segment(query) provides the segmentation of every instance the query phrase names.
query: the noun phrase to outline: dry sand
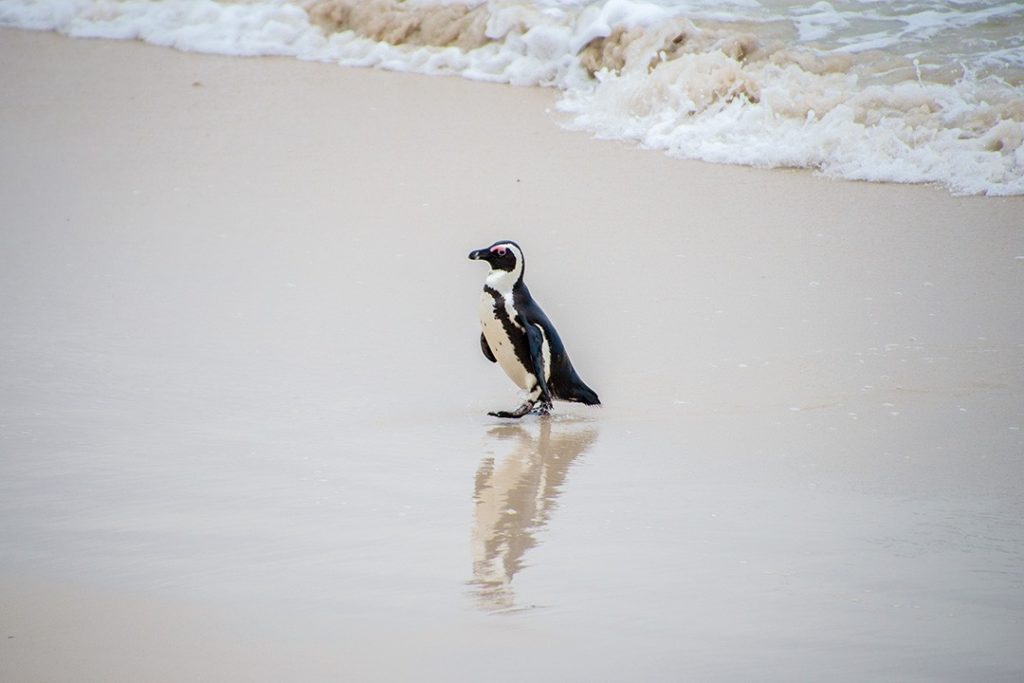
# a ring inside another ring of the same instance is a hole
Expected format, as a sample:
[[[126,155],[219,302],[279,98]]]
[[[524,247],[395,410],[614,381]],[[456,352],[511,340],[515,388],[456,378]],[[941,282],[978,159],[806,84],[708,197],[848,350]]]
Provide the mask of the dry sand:
[[[73,41],[50,35],[3,31],[0,40],[0,681],[548,680],[553,681],[1020,680],[1024,673],[1024,315],[1024,199],[954,198],[935,188],[832,182],[803,172],[765,171],[678,161],[558,129],[550,92],[271,59],[202,57],[129,43]],[[504,425],[484,412],[517,405],[512,385],[479,353],[476,309],[484,271],[465,254],[500,238],[516,238],[527,252],[530,288],[558,326],[581,375],[602,395],[602,409],[559,405],[556,418]]]

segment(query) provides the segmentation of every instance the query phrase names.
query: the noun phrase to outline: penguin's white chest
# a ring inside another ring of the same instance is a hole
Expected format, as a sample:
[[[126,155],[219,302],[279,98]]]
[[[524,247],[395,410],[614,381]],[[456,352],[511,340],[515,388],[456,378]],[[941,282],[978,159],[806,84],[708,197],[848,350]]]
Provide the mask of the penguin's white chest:
[[[516,355],[513,343],[503,321],[499,316],[499,306],[504,309],[501,314],[518,333],[525,333],[516,321],[516,313],[511,303],[511,296],[496,298],[484,290],[481,296],[479,313],[483,334],[498,363],[506,374],[516,385],[525,390],[532,390],[537,382],[532,372],[527,369]]]

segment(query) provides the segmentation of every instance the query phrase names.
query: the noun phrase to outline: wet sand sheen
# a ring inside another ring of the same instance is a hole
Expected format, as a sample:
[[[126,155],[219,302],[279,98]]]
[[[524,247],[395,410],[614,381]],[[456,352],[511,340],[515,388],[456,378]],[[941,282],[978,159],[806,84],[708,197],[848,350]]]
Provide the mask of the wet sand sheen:
[[[0,678],[7,680],[480,680],[871,680],[1018,680],[1021,674],[1022,444],[1024,440],[1023,201],[951,198],[941,190],[824,181],[808,174],[685,163],[559,131],[546,111],[552,93],[276,60],[202,57],[142,46],[0,32],[2,107],[0,300],[0,516]],[[528,283],[561,332],[575,364],[607,404],[599,410],[558,404],[555,418],[504,425],[484,413],[516,402],[508,380],[479,354],[476,304],[484,273],[464,253],[499,238],[515,238],[526,250]]]

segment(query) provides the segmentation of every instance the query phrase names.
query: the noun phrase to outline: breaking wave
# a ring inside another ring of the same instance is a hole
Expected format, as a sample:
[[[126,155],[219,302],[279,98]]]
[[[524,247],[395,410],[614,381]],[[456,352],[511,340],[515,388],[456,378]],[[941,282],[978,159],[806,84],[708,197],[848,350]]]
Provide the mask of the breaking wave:
[[[939,14],[924,6],[886,35],[875,29],[893,23],[881,15],[878,24],[849,28],[871,18],[869,11],[825,2],[779,7],[748,0],[694,0],[688,3],[500,1],[471,3],[328,0],[225,2],[206,0],[48,0],[0,0],[0,25],[61,32],[72,36],[135,39],[185,50],[235,55],[286,55],[309,60],[558,88],[567,126],[608,138],[625,139],[684,158],[765,167],[807,167],[829,176],[859,180],[941,184],[955,194],[1024,195],[1024,50],[1004,23],[1024,22],[1024,6],[963,2],[959,13]],[[961,52],[929,52],[925,47],[940,44],[944,28],[961,30],[952,40]],[[968,50],[964,30],[980,47]]]

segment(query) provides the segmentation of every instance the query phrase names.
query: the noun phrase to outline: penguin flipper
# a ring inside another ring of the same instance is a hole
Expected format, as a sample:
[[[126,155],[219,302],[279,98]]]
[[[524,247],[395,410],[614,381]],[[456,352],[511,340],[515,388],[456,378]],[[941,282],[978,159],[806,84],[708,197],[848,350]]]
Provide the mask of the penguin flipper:
[[[489,346],[487,342],[483,333],[481,333],[480,339],[481,347],[483,354],[487,359],[493,363],[497,362],[496,358]]]
[[[525,327],[533,373],[537,379],[541,393],[540,397],[546,403],[550,404],[550,393],[545,376],[544,368],[543,351],[544,335],[538,326],[527,320]]]

